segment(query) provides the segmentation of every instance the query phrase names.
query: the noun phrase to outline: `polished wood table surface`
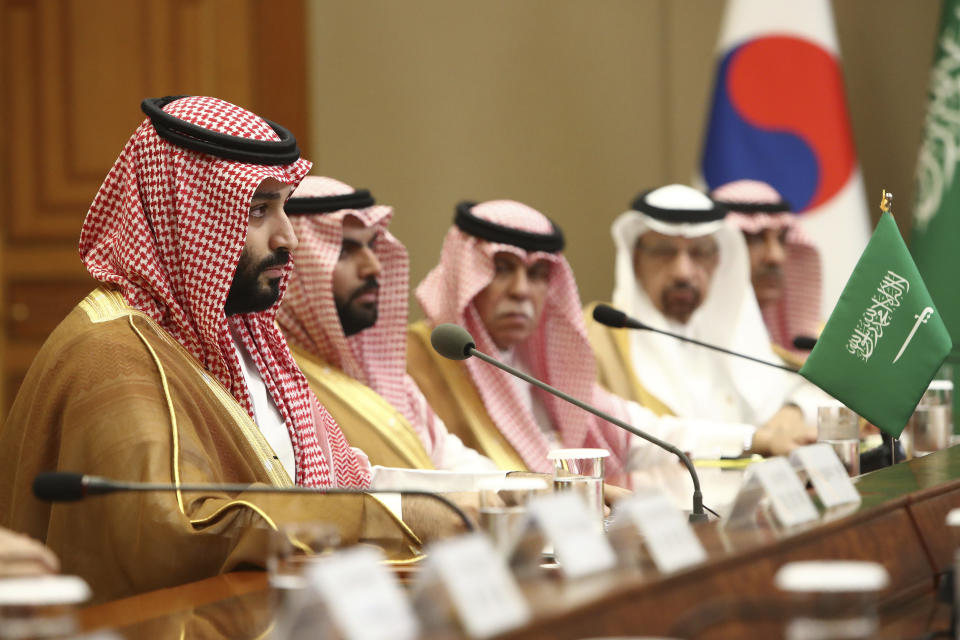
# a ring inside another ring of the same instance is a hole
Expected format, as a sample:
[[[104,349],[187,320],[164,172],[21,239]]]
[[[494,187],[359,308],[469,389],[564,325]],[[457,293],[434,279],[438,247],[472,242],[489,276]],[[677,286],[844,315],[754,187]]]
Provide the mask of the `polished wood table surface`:
[[[707,563],[663,577],[650,567],[626,569],[566,583],[554,571],[522,585],[536,617],[532,623],[501,638],[573,639],[607,635],[667,635],[702,638],[779,637],[791,603],[773,588],[773,573],[787,561],[810,559],[855,559],[882,562],[891,575],[891,586],[880,596],[881,628],[878,638],[916,638],[949,626],[950,607],[936,601],[935,591],[943,570],[951,565],[954,551],[960,544],[960,532],[944,526],[946,512],[960,506],[960,446],[860,477],[857,485],[864,503],[846,513],[829,513],[813,525],[783,532],[763,521],[748,529],[728,532],[713,522],[697,526],[697,532],[708,551]],[[274,621],[274,597],[262,572],[233,573],[84,609],[80,614],[83,629],[112,628],[126,638],[256,638],[268,636]]]

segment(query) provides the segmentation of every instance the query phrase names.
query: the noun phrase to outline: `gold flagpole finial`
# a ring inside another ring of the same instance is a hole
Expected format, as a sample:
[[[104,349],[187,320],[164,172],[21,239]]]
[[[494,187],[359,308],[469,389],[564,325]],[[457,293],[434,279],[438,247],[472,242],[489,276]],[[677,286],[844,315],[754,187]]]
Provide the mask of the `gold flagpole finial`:
[[[883,214],[888,212],[892,214],[893,198],[893,194],[885,189],[882,189],[882,197],[880,205],[881,211]]]

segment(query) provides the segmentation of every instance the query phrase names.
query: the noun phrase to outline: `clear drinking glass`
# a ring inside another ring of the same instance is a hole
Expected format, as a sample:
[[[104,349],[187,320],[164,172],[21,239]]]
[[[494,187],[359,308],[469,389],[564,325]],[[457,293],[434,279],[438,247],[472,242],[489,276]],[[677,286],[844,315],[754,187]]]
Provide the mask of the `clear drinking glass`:
[[[857,561],[820,560],[788,563],[775,574],[775,584],[781,590],[792,594],[793,614],[786,623],[783,637],[787,640],[863,640],[874,638],[878,629],[877,596],[889,583],[889,574],[880,563]]]
[[[822,406],[818,408],[818,441],[830,444],[845,467],[850,476],[859,475],[860,470],[859,447],[859,418],[855,412],[840,403],[834,405]]]
[[[919,457],[950,446],[953,431],[952,416],[952,401],[953,383],[948,380],[933,380],[917,406],[904,431],[903,440],[908,457]]]
[[[527,517],[527,504],[530,499],[550,492],[551,488],[546,479],[539,477],[515,477],[509,475],[503,478],[490,479],[482,482],[479,486],[479,523],[482,530],[487,534],[496,550],[505,556],[509,554],[522,534]]]
[[[92,592],[84,580],[75,576],[47,575],[34,577],[13,577],[0,580],[0,639],[72,638],[78,629],[76,614],[80,606],[90,598]]]
[[[598,530],[603,530],[604,507],[603,494],[604,459],[610,455],[606,449],[558,449],[549,452],[547,458],[554,461],[554,491],[573,491],[580,495],[591,513],[595,513]]]

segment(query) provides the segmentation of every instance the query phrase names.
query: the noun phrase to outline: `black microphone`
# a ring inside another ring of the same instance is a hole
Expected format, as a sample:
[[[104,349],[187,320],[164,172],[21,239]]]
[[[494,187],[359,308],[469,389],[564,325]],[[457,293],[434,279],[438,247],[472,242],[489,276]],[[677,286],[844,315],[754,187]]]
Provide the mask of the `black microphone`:
[[[142,492],[162,491],[248,492],[253,493],[358,495],[373,493],[384,493],[426,496],[439,501],[455,512],[464,523],[468,531],[475,531],[473,523],[457,505],[442,495],[424,490],[404,489],[364,489],[329,487],[314,488],[297,486],[287,487],[278,487],[237,483],[192,483],[178,484],[116,481],[102,477],[70,472],[40,472],[35,476],[32,487],[35,498],[49,502],[62,502],[77,501],[89,496],[128,491]]]
[[[795,337],[792,342],[794,347],[799,350],[811,351],[817,343],[817,339],[814,337],[801,335]]]
[[[796,369],[756,358],[748,355],[736,352],[677,334],[649,326],[633,318],[628,317],[625,313],[605,304],[599,304],[594,308],[593,317],[598,323],[615,328],[625,328],[646,330],[668,336],[730,355],[746,359],[754,362],[794,373],[798,373]]]
[[[431,344],[440,355],[455,360],[462,360],[474,356],[555,396],[560,398],[674,454],[682,461],[689,471],[694,485],[693,500],[693,508],[689,518],[691,522],[702,522],[708,519],[704,511],[700,482],[693,464],[688,457],[676,447],[567,394],[476,349],[476,344],[469,332],[456,324],[440,324],[431,332]]]

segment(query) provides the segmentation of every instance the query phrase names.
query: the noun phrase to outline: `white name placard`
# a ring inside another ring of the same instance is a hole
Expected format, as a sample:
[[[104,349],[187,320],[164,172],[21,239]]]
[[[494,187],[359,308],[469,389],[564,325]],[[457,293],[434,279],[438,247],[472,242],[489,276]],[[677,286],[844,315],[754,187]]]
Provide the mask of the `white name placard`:
[[[405,640],[412,640],[419,635],[419,626],[411,606],[393,576],[383,563],[384,557],[380,551],[371,547],[358,546],[338,552],[327,558],[310,565],[307,574],[308,583],[315,589],[326,604],[337,627],[347,640],[366,640],[395,638]]]
[[[830,444],[826,443],[817,443],[798,448],[791,453],[791,461],[803,468],[807,473],[821,501],[826,508],[853,503],[860,503],[862,499],[850,478],[845,467]]]
[[[596,515],[590,513],[578,494],[563,492],[540,497],[530,501],[528,511],[553,547],[557,559],[565,575],[574,578],[612,568],[616,565],[616,557],[604,534],[600,531],[594,519]]]
[[[774,457],[751,465],[748,469],[748,473],[754,476],[761,485],[769,499],[775,515],[780,524],[786,527],[798,525],[818,519],[819,515],[815,506],[789,461],[782,457]]]
[[[429,547],[426,571],[434,571],[445,587],[458,614],[459,619],[468,635],[474,638],[485,638],[525,624],[530,618],[530,611],[503,558],[493,547],[484,534],[476,533],[436,543]]]
[[[656,489],[635,492],[632,496],[618,502],[615,509],[617,518],[627,517],[643,538],[647,548],[657,568],[663,573],[669,573],[705,561],[707,556],[703,547],[686,517],[666,496]]]

